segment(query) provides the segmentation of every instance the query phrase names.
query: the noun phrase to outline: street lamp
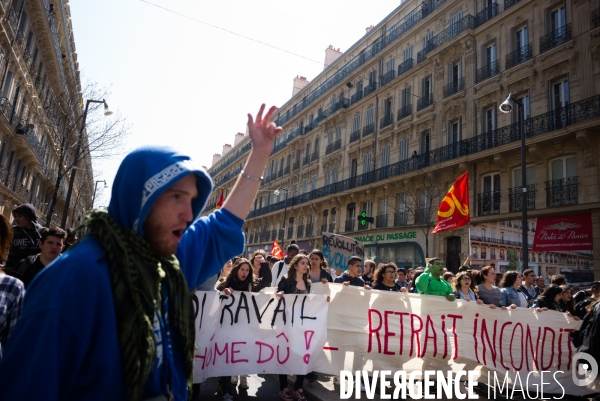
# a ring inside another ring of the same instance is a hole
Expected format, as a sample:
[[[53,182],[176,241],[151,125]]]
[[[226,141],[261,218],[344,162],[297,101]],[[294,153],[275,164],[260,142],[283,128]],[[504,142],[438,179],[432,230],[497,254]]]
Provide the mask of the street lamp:
[[[281,190],[285,191],[284,209],[284,213],[282,226],[281,231],[282,229],[281,240],[281,245],[282,247],[284,243],[285,231],[286,214],[287,210],[287,202],[288,190],[289,189],[280,187],[274,191],[275,196],[279,196],[281,192]]]
[[[105,190],[108,186],[105,180],[99,180],[95,182],[95,189],[93,194],[92,203],[92,208],[93,210],[96,195],[97,191],[98,182],[99,183],[103,182]]]
[[[500,111],[503,113],[511,113],[513,109],[513,104],[517,104],[519,134],[521,138],[521,143],[522,195],[521,201],[522,213],[522,265],[522,271],[526,270],[528,267],[528,241],[527,210],[527,184],[526,165],[525,142],[524,115],[524,106],[523,102],[517,99],[510,93],[508,97],[499,107]]]
[[[99,103],[104,105],[104,115],[108,116],[114,113],[110,110],[105,100],[100,101],[96,100],[88,99],[86,102],[85,112],[84,110],[82,125],[78,137],[77,141],[77,145],[74,158],[75,164],[72,169],[71,174],[63,215],[61,224],[61,228],[65,230],[68,216],[69,206],[71,198],[78,164],[79,164],[79,158],[81,149],[81,145],[85,128],[87,115],[90,103]]]

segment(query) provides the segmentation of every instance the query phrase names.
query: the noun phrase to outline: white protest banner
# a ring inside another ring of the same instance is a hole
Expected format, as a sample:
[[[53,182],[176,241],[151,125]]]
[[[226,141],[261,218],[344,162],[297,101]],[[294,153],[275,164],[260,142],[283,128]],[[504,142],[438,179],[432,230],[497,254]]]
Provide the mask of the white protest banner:
[[[465,301],[449,301],[444,297],[371,290],[328,283],[331,296],[328,317],[328,339],[314,371],[339,375],[341,371],[407,371],[473,371],[479,383],[493,385],[495,381],[506,388],[527,389],[531,393],[582,395],[598,390],[598,379],[587,387],[575,384],[576,363],[574,359],[575,352],[568,334],[578,329],[581,323],[566,315],[555,311],[536,312],[525,308],[503,310]],[[317,283],[312,290],[318,292],[321,284]]]
[[[328,261],[328,266],[343,271],[348,268],[348,260],[350,256],[358,256],[364,259],[364,244],[352,238],[337,234],[322,232],[322,251],[326,260]]]
[[[317,294],[305,295],[286,295],[282,297],[245,292],[235,292],[228,297],[216,292],[203,292],[197,291],[192,298],[195,312],[196,344],[194,382],[199,383],[209,377],[264,373],[295,374],[306,374],[314,369],[315,359],[312,355],[319,355],[326,340],[327,318],[328,305],[326,296]]]

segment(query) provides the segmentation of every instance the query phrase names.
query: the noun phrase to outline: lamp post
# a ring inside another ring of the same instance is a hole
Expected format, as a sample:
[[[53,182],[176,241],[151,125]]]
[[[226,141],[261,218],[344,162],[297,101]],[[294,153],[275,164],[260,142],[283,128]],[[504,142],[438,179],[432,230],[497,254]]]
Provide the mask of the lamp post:
[[[518,121],[519,132],[521,137],[521,160],[522,196],[521,200],[522,214],[522,272],[528,268],[528,240],[527,209],[527,203],[528,199],[527,186],[526,161],[525,146],[524,112],[524,106],[523,102],[517,99],[510,93],[508,97],[499,107],[500,111],[503,113],[510,113],[513,109],[513,103],[517,105]]]
[[[93,210],[96,195],[97,191],[98,182],[99,183],[104,182],[104,187],[105,189],[109,187],[108,186],[105,180],[99,180],[95,182],[95,187],[92,200],[92,208]]]
[[[287,210],[287,202],[288,190],[289,189],[280,187],[274,191],[275,195],[279,196],[281,192],[281,190],[285,191],[284,209],[284,213],[282,226],[281,231],[282,229],[281,241],[281,245],[282,247],[284,243],[285,231],[286,214]]]
[[[86,102],[85,112],[84,110],[82,125],[78,137],[77,141],[77,145],[74,158],[75,164],[72,168],[70,180],[61,224],[61,228],[65,230],[68,216],[69,206],[71,198],[76,174],[77,170],[77,166],[79,163],[79,159],[84,131],[85,129],[87,115],[90,103],[99,103],[104,104],[104,115],[107,116],[114,114],[109,109],[107,104],[105,100],[96,100],[88,99]]]

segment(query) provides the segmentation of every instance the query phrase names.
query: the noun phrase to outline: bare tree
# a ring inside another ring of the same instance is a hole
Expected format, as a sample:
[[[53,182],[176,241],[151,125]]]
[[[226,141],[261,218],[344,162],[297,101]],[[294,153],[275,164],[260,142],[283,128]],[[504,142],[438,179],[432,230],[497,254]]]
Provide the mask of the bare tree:
[[[108,89],[100,89],[96,83],[87,83],[80,96],[63,96],[55,97],[52,93],[47,94],[43,100],[44,107],[30,112],[27,129],[34,128],[40,142],[40,147],[44,148],[44,164],[52,173],[54,184],[51,201],[46,214],[46,225],[50,226],[52,216],[57,208],[59,191],[68,192],[70,174],[76,174],[74,187],[75,201],[70,202],[73,209],[80,199],[93,196],[94,179],[92,169],[92,161],[111,158],[124,153],[123,144],[124,139],[129,133],[129,123],[117,113],[107,118],[100,111],[104,105],[97,103],[90,103],[86,117],[83,106],[87,100],[102,100],[109,97]]]

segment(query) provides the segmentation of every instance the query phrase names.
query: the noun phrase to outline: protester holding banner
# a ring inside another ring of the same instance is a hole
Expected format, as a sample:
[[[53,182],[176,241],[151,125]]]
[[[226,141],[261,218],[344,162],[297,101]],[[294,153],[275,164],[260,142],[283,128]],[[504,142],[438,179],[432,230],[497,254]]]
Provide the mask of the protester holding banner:
[[[491,308],[502,307],[501,303],[502,295],[500,289],[495,285],[496,281],[496,272],[492,266],[486,266],[481,269],[479,276],[481,283],[477,286],[479,298],[487,305],[495,305]]]
[[[376,265],[374,261],[372,260],[365,260],[364,263],[364,269],[363,273],[362,278],[365,283],[365,285],[371,286],[372,288],[374,281],[374,273],[376,269]],[[383,263],[379,264],[383,266]]]
[[[313,249],[309,255],[310,265],[309,278],[312,283],[320,282],[325,283],[329,282],[333,282],[331,274],[327,271],[328,267],[327,261],[325,260],[323,252],[317,249]]]
[[[530,307],[534,300],[538,297],[540,293],[535,285],[535,281],[536,277],[535,273],[533,269],[527,269],[521,274],[523,275],[522,284],[519,289],[523,294],[527,300]]]
[[[348,270],[346,271],[340,276],[335,280],[335,283],[341,283],[347,286],[357,286],[362,287],[366,289],[371,289],[371,287],[365,284],[364,280],[361,276],[361,271],[362,259],[357,256],[351,256],[348,260]]]
[[[510,271],[505,274],[500,283],[501,293],[502,297],[500,302],[503,307],[509,307],[512,309],[519,307],[528,308],[528,301],[518,288],[522,283],[522,275],[516,271]]]
[[[286,277],[282,278],[279,283],[277,295],[282,296],[285,294],[309,294],[311,282],[309,279],[309,271],[310,261],[307,255],[297,255],[291,260]],[[279,375],[280,387],[279,398],[285,401],[290,401],[294,400],[301,401],[306,401],[303,390],[304,375],[296,375],[296,380],[294,386],[293,398],[288,386],[287,375]]]
[[[299,253],[300,249],[298,245],[294,243],[290,243],[287,248],[287,254],[284,259],[274,264],[271,272],[272,274],[271,287],[277,287],[282,278],[287,274],[288,269],[288,265],[293,258]]]
[[[374,285],[373,289],[377,290],[390,291],[395,291],[399,292],[402,288],[400,284],[395,281],[395,278],[397,267],[394,263],[391,262],[384,264],[375,271],[374,278]]]
[[[559,306],[561,310],[566,313],[570,316],[574,316],[575,321],[581,319],[576,315],[575,310],[575,302],[573,298],[572,291],[572,287],[565,285],[560,286],[562,291],[561,295],[561,299],[559,301]]]
[[[454,301],[456,298],[453,292],[451,285],[442,278],[443,264],[441,259],[435,257],[430,259],[424,272],[420,275],[416,281],[416,285],[419,294],[445,296],[450,301]]]
[[[458,299],[464,300],[469,302],[474,301],[479,304],[483,304],[483,301],[479,299],[475,285],[470,273],[465,271],[466,272],[460,272],[454,277],[453,285],[455,289],[454,294]]]
[[[263,288],[270,286],[272,279],[272,274],[270,269],[269,264],[266,259],[266,252],[262,249],[254,252],[251,257],[250,260],[252,267],[254,278],[258,283],[258,289],[259,291]]]
[[[562,290],[558,285],[550,284],[544,291],[534,302],[531,308],[539,311],[548,310],[552,310],[561,311],[558,303],[561,298]]]

